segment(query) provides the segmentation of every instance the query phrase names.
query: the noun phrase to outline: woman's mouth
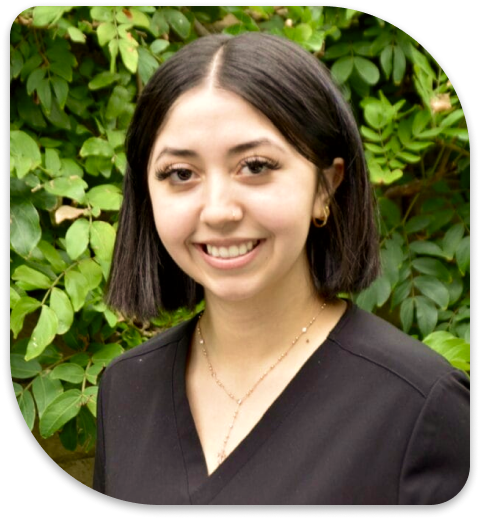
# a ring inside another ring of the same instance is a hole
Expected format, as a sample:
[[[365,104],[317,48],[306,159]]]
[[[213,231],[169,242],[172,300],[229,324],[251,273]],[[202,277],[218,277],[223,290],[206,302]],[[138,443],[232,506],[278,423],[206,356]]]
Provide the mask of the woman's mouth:
[[[242,256],[246,254],[255,248],[258,244],[260,240],[251,240],[243,243],[229,246],[218,246],[207,244],[203,245],[203,250],[210,256],[217,258],[222,258],[227,259],[236,258]]]

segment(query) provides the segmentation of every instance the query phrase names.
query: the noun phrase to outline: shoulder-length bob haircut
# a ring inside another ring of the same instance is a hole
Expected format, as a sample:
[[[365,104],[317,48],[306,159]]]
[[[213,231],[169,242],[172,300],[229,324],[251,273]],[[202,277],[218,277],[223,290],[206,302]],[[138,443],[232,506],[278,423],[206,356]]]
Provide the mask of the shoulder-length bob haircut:
[[[339,293],[355,293],[367,287],[379,273],[379,250],[373,200],[360,135],[350,108],[333,82],[327,69],[311,54],[285,38],[259,33],[245,33],[235,37],[221,34],[201,37],[185,46],[163,64],[152,77],[140,95],[127,135],[126,143],[127,165],[124,182],[124,196],[107,293],[107,303],[124,314],[139,319],[147,319],[157,315],[160,309],[173,310],[185,306],[192,309],[203,299],[203,288],[183,272],[169,256],[157,234],[147,182],[147,169],[152,149],[160,128],[174,102],[184,93],[210,80],[216,87],[237,94],[266,116],[300,154],[318,167],[318,183],[328,190],[322,171],[329,166],[337,156],[345,159],[344,179],[329,201],[331,214],[326,226],[320,229],[312,225],[307,241],[307,250],[313,283],[321,296],[329,300]]]

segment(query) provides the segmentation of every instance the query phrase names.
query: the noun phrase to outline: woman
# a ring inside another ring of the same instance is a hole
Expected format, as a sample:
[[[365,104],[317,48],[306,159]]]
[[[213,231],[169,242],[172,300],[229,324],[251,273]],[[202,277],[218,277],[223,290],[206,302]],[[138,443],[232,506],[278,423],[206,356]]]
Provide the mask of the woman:
[[[430,504],[448,501],[462,489],[468,474],[468,380],[435,353],[382,320],[335,296],[341,292],[354,293],[368,286],[379,272],[378,250],[371,196],[360,137],[350,110],[323,67],[314,57],[287,40],[257,32],[234,37],[218,35],[197,39],[169,59],[152,78],[139,99],[127,139],[128,168],[108,296],[109,303],[126,314],[144,318],[156,315],[160,307],[170,310],[205,300],[205,312],[122,355],[107,368],[102,380],[98,404],[98,439],[94,489],[119,499],[148,504]]]

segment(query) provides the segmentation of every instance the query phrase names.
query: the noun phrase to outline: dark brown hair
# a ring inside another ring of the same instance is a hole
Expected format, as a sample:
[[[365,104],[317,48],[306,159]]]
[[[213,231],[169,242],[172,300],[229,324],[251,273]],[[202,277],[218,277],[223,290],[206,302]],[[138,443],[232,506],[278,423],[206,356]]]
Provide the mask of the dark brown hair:
[[[145,87],[140,97],[127,134],[126,148],[128,164],[124,182],[124,199],[120,213],[118,230],[107,293],[107,303],[127,315],[143,319],[155,316],[160,309],[172,310],[184,306],[192,308],[203,298],[203,289],[177,266],[165,249],[156,231],[147,182],[147,166],[158,131],[173,103],[184,93],[210,79],[216,87],[239,95],[268,118],[300,154],[317,166],[321,185],[328,188],[321,172],[332,164],[334,158],[341,157],[345,162],[344,179],[330,200],[331,215],[325,228],[311,227],[307,242],[307,250],[313,282],[319,294],[328,299],[335,297],[339,292],[354,293],[366,288],[379,273],[379,248],[374,215],[374,205],[360,135],[350,108],[331,79],[328,69],[312,55],[287,39],[262,33],[245,33],[235,37],[221,34],[202,37],[185,46],[159,68]]]

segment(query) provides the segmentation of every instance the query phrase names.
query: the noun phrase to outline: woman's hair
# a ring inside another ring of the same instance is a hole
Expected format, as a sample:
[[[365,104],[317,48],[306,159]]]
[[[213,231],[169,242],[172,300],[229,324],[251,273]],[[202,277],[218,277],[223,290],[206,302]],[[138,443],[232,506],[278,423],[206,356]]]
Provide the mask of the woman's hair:
[[[174,102],[184,93],[207,82],[212,82],[215,87],[237,94],[265,115],[300,154],[318,167],[318,183],[325,189],[329,189],[321,170],[330,167],[335,157],[344,158],[345,168],[343,181],[329,200],[331,214],[326,226],[320,229],[312,225],[307,240],[307,251],[312,279],[318,293],[328,300],[340,293],[355,293],[367,287],[379,273],[379,250],[372,195],[361,140],[355,120],[348,105],[331,79],[328,69],[309,53],[287,39],[260,33],[245,33],[235,37],[221,34],[202,37],[185,46],[159,68],[145,87],[138,101],[126,138],[127,167],[124,182],[124,200],[120,211],[118,230],[107,293],[107,303],[127,315],[142,319],[156,316],[160,309],[173,310],[185,306],[192,308],[203,298],[203,288],[180,269],[167,252],[157,234],[147,182],[147,169],[152,149],[160,128]]]

